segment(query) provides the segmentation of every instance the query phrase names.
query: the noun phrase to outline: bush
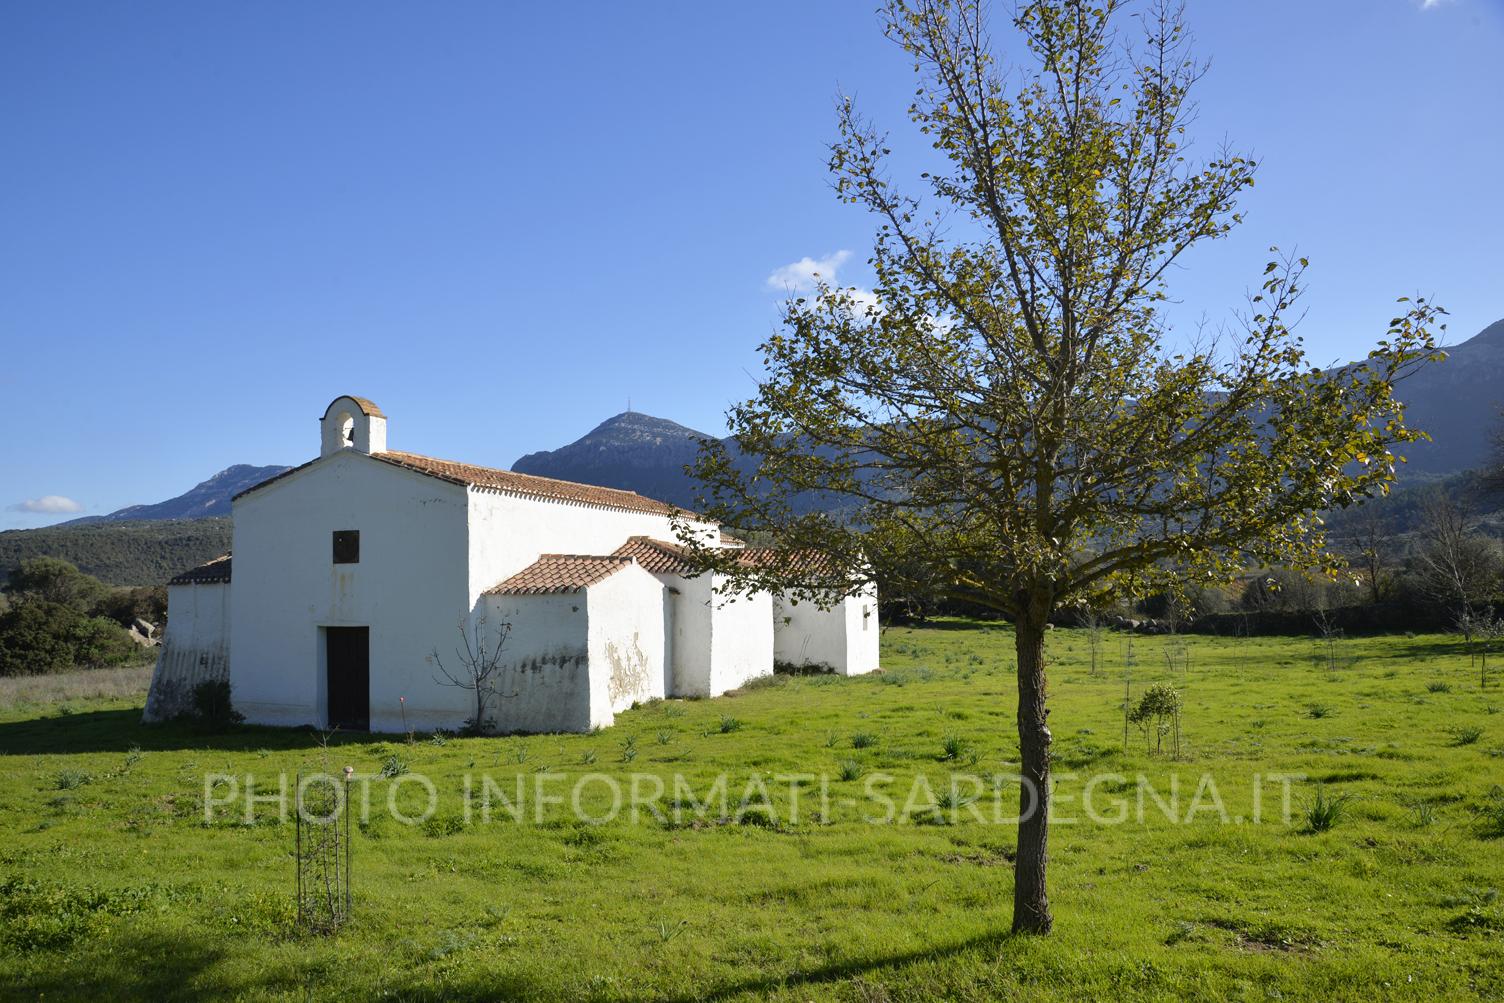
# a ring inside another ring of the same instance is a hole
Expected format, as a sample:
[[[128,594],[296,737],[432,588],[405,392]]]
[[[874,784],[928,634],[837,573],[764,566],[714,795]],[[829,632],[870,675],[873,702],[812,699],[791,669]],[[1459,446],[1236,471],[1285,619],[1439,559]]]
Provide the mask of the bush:
[[[1181,695],[1171,686],[1161,683],[1152,686],[1144,692],[1137,704],[1128,714],[1128,722],[1138,726],[1145,736],[1147,746],[1152,739],[1155,753],[1162,751],[1164,738],[1169,735],[1172,740],[1172,753],[1179,756],[1180,716],[1183,704]]]
[[[193,719],[204,727],[214,730],[224,729],[242,722],[245,718],[233,708],[230,682],[226,680],[206,680],[196,685],[193,690]]]
[[[92,611],[107,593],[107,586],[67,561],[51,557],[36,557],[22,561],[17,569],[11,573],[6,590],[13,595],[37,599],[50,603],[67,606],[81,613]]]
[[[109,591],[94,607],[94,612],[98,615],[109,618],[123,627],[128,627],[138,618],[159,626],[165,624],[167,616],[167,594],[165,585],[132,588],[120,588]]]
[[[15,602],[0,617],[0,676],[14,676],[65,671],[79,666],[96,667],[119,665],[139,659],[143,652],[122,628],[109,619],[88,616],[69,605],[34,597]]]
[[[118,665],[139,659],[143,653],[113,615],[151,605],[143,590],[125,590],[119,599],[102,583],[63,560],[47,557],[25,559],[9,579],[5,609],[0,610],[0,677],[64,671],[80,666],[95,667]]]

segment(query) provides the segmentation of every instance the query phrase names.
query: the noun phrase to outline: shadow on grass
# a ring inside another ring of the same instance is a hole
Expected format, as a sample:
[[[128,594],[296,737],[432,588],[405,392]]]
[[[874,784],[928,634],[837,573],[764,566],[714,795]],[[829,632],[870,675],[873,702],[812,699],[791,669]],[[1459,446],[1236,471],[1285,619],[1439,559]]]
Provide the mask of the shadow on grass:
[[[108,1000],[138,1000],[152,1003],[270,997],[295,999],[366,998],[360,995],[333,996],[333,988],[349,981],[326,962],[318,961],[269,970],[237,963],[231,952],[206,935],[152,931],[122,931],[79,953],[48,952],[32,956],[43,964],[0,986],[0,1000],[77,1000],[92,1003]],[[457,992],[446,986],[420,985],[400,993],[397,998],[408,1000],[519,1000],[537,998],[542,992],[538,983],[517,974],[492,977],[485,987],[463,988]]]
[[[3,999],[138,1000],[172,1001],[230,997],[246,988],[227,985],[210,972],[225,956],[224,950],[213,945],[207,937],[153,932],[138,932],[109,937],[110,952],[107,961],[87,953],[81,956],[52,955],[59,963],[15,977],[0,993]]]
[[[877,957],[852,959],[783,974],[762,974],[719,985],[705,985],[687,993],[657,993],[628,997],[646,1003],[712,1003],[744,996],[762,997],[777,991],[815,990],[864,976],[914,963],[934,961],[979,950],[997,949],[1016,939],[1010,931],[983,934],[961,941]],[[415,987],[404,996],[411,999],[440,999],[462,1003],[491,1003],[497,999],[530,998],[514,987],[479,976],[466,982],[446,985],[441,992]]]
[[[57,715],[0,723],[0,756],[100,752],[124,752],[136,746],[143,751],[200,750],[243,751],[308,749],[319,745],[319,735],[314,729],[241,726],[214,733],[187,723],[142,724],[140,708],[130,708]],[[331,746],[382,741],[386,736],[362,732],[334,733],[329,736]]]

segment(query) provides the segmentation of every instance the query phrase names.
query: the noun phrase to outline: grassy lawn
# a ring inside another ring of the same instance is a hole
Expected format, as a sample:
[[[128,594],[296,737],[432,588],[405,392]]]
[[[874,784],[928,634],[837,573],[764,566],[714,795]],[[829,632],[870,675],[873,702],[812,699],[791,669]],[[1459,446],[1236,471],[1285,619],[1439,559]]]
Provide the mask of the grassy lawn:
[[[1051,690],[1059,786],[1051,849],[1056,935],[1044,940],[1009,938],[1016,790],[1012,637],[1006,627],[959,624],[885,633],[884,675],[865,678],[786,677],[718,701],[670,701],[632,710],[601,734],[474,739],[333,738],[326,751],[310,731],[244,728],[220,735],[137,724],[143,694],[64,688],[66,705],[13,698],[0,706],[0,994],[18,998],[888,1000],[1504,998],[1504,723],[1504,689],[1486,690],[1452,638],[1363,638],[1343,642],[1336,670],[1316,662],[1317,640],[1192,638],[1173,673],[1161,638],[1132,638],[1133,690],[1169,680],[1186,696],[1181,758],[1149,755],[1136,729],[1125,753],[1121,707],[1127,637],[1107,634],[1098,675],[1090,674],[1085,632],[1053,632]],[[254,775],[260,795],[276,792],[278,773],[350,766],[363,776],[402,770],[432,779],[439,808],[425,823],[405,826],[386,812],[389,791],[406,814],[421,814],[427,797],[416,780],[370,781],[371,816],[354,834],[354,919],[335,937],[300,936],[292,926],[292,826],[271,802],[228,802],[205,820],[205,774]],[[626,793],[636,773],[664,780],[660,820],[645,806],[595,826],[575,819],[572,791],[592,817],[609,813],[609,780],[575,783],[591,772],[616,779]],[[513,800],[522,782],[523,822],[494,806],[490,824],[464,818],[465,776],[479,792],[484,774]],[[1309,833],[1303,811],[1317,783],[1355,798],[1330,830]],[[674,806],[676,773],[703,804],[717,775],[727,775],[728,813]],[[1294,774],[1291,820],[1282,820],[1283,774]],[[1255,775],[1260,776],[1261,821],[1253,823]],[[536,804],[537,788],[563,803]]]

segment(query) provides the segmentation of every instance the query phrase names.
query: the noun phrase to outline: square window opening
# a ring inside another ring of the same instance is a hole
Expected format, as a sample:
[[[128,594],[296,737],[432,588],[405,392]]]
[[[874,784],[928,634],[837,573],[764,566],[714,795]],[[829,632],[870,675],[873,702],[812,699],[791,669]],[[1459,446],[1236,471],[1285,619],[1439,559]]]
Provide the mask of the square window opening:
[[[349,564],[360,563],[360,534],[357,530],[333,531],[333,564]]]

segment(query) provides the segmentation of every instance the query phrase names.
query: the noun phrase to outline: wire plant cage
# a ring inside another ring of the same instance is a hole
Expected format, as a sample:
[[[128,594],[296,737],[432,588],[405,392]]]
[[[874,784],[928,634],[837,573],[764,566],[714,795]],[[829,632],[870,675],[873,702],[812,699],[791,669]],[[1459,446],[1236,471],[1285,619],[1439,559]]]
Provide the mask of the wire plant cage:
[[[342,778],[324,773],[310,775],[306,784],[301,771],[297,776],[295,803],[296,914],[299,927],[313,933],[330,934],[339,929],[349,917],[351,905],[350,874],[351,855],[349,793],[351,770],[347,768]]]

